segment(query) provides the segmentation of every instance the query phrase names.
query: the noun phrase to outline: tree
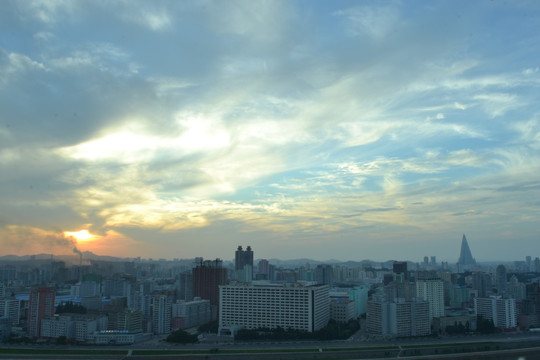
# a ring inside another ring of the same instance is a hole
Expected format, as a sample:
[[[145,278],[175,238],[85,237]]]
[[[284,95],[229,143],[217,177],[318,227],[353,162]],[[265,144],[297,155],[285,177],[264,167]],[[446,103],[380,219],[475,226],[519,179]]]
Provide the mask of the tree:
[[[85,314],[87,313],[87,309],[83,306],[79,304],[75,304],[72,302],[67,302],[62,304],[58,305],[55,312],[58,314],[67,313],[72,313]]]
[[[477,320],[477,331],[482,334],[491,334],[496,332],[496,330],[492,319],[486,319],[484,318],[480,315],[478,315]]]
[[[190,343],[194,343],[198,342],[198,338],[197,335],[192,335],[185,331],[180,329],[169,334],[167,338],[166,339],[167,342],[178,343],[184,343],[182,344]]]
[[[218,321],[214,321],[201,325],[198,327],[198,331],[201,333],[210,333],[217,334],[219,329],[219,325]]]
[[[67,340],[66,336],[59,336],[56,340],[56,345],[65,345],[67,344]]]

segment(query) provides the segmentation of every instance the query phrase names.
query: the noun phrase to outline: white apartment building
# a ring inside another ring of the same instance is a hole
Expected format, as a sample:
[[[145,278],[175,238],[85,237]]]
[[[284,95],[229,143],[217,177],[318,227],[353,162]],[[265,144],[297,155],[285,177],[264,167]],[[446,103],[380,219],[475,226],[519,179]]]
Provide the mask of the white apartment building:
[[[49,318],[45,318],[41,320],[41,324],[40,335],[43,338],[57,338],[61,336],[64,336],[69,339],[75,338],[75,321],[73,321],[71,316],[56,315]]]
[[[437,317],[441,317],[445,315],[444,310],[444,282],[440,279],[420,279],[416,281],[416,285],[417,297],[421,298],[429,302],[429,314],[430,320]]]
[[[355,301],[351,300],[347,297],[336,298],[336,297],[331,298],[330,305],[330,319],[334,320],[340,323],[345,323],[352,319],[356,318],[356,305]]]
[[[61,336],[64,336],[69,339],[74,339],[80,342],[88,341],[92,334],[97,331],[106,329],[107,327],[108,320],[106,316],[96,317],[84,315],[55,315],[55,316],[43,319],[41,323],[41,337],[46,338],[57,338]]]
[[[384,296],[374,296],[373,299],[368,301],[367,306],[367,317],[366,321],[367,331],[374,334],[387,335],[393,335],[402,337],[411,336],[425,336],[431,334],[431,320],[429,317],[429,305],[427,301],[419,298],[415,298],[411,301],[407,301],[402,298],[397,298],[392,301],[387,301]]]
[[[11,326],[15,326],[19,325],[20,319],[20,300],[13,298],[0,298],[0,317],[4,316],[7,317],[9,322]]]
[[[243,283],[220,286],[220,299],[219,318],[220,334],[228,333],[228,329],[242,327],[248,329],[270,328],[271,329],[279,327],[311,332],[318,330],[326,326],[329,320],[330,305],[329,301],[329,289],[327,285],[317,285],[297,283],[289,284],[253,283],[249,284]]]
[[[504,328],[514,328],[517,326],[516,315],[516,310],[515,299],[511,298],[503,298],[500,296],[492,296],[488,298],[474,298],[476,316],[479,315],[486,319],[493,320],[495,327]]]
[[[152,320],[153,330],[154,334],[166,334],[170,333],[171,329],[171,315],[172,309],[171,298],[166,295],[152,295],[151,301],[152,313]]]
[[[183,329],[192,327],[206,323],[211,321],[211,306],[209,300],[204,300],[198,297],[197,297],[192,301],[177,300],[177,302],[172,304],[172,314],[171,329]]]

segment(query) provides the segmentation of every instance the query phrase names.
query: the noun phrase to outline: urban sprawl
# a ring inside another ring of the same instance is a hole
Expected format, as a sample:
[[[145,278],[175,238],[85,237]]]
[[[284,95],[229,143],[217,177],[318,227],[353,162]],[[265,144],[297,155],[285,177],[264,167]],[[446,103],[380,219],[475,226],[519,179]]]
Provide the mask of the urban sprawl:
[[[384,339],[402,337],[456,334],[533,331],[540,326],[540,259],[529,256],[522,260],[503,263],[476,263],[464,234],[457,263],[438,262],[435,256],[425,256],[422,262],[400,261],[375,262],[365,261],[340,263],[298,262],[260,259],[255,262],[253,248],[238,246],[233,261],[195,259],[187,260],[117,259],[79,254],[72,263],[59,257],[34,256],[25,258],[3,257],[0,263],[0,340],[7,342],[19,341],[88,344],[134,344],[160,336],[165,337],[180,333],[191,334],[190,341],[230,342],[236,339],[251,339],[262,334],[280,331],[291,336],[303,336],[323,331],[331,324],[353,324],[354,331],[359,330],[363,339]]]

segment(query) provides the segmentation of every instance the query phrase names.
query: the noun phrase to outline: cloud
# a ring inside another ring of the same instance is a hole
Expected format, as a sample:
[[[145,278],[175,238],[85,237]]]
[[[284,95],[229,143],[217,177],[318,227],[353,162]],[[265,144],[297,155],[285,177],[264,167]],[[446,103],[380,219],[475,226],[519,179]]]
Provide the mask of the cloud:
[[[0,240],[4,252],[14,254],[24,254],[29,248],[37,252],[42,252],[47,253],[59,251],[65,253],[71,252],[72,248],[76,247],[76,241],[71,237],[64,236],[63,232],[59,230],[45,230],[38,228],[31,227],[23,225],[5,225],[0,227]]]
[[[125,21],[134,23],[154,31],[161,31],[170,30],[173,25],[173,20],[170,11],[165,8],[166,7],[160,6],[160,2],[147,3],[149,2],[137,2],[137,6],[133,6],[134,2],[126,1],[121,5],[122,11],[120,15]]]
[[[134,249],[160,249],[162,243],[195,255],[197,247],[188,243],[195,238],[207,244],[229,231],[223,243],[254,237],[261,247],[265,241],[292,244],[299,253],[303,247],[320,253],[344,248],[341,257],[362,248],[379,249],[372,239],[398,244],[401,239],[414,243],[474,225],[491,234],[490,226],[506,234],[521,226],[528,229],[537,211],[532,201],[537,187],[521,183],[522,177],[537,178],[538,121],[536,59],[519,44],[536,42],[536,35],[525,30],[528,17],[504,35],[476,15],[487,10],[472,4],[458,10],[445,2],[431,7],[403,6],[399,3],[365,3],[359,5],[239,1],[227,5],[217,2],[9,2],[0,17],[0,220],[7,232],[28,238],[89,225],[93,234],[100,234],[100,250],[130,243]],[[506,230],[502,208],[516,212]],[[516,183],[519,198],[508,197],[509,189]]]
[[[488,94],[480,94],[473,97],[474,100],[480,101],[481,105],[487,113],[489,113],[493,118],[499,116],[504,115],[507,111],[512,110],[521,106],[520,102],[516,95],[504,93],[490,93]]]
[[[344,17],[348,22],[348,33],[353,36],[360,36],[366,34],[378,40],[380,40],[393,30],[394,30],[400,26],[396,23],[399,19],[398,10],[394,7],[386,7],[382,6],[378,7],[370,6],[360,6],[334,12],[334,16]]]

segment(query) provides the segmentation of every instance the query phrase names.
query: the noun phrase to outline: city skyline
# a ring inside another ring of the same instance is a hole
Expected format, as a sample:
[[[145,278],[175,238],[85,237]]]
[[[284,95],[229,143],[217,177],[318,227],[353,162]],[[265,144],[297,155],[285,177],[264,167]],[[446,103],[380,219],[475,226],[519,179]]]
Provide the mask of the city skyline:
[[[307,1],[167,2],[3,1],[0,5],[0,235],[1,255],[43,253],[68,254],[78,250],[119,257],[176,258],[216,258],[232,252],[240,244],[250,245],[265,258],[329,260],[403,260],[435,255],[438,260],[458,261],[462,234],[466,233],[470,250],[477,261],[523,259],[537,248],[540,217],[540,34],[540,3],[534,2],[505,3],[500,1],[381,2]]]

